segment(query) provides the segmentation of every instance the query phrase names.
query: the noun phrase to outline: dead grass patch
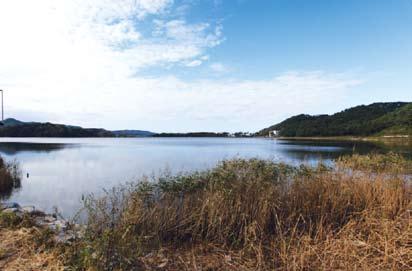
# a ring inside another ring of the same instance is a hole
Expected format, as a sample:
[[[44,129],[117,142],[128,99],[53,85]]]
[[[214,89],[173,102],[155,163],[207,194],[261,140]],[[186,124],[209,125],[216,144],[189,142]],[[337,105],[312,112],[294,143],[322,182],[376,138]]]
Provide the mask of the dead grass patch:
[[[0,270],[19,271],[28,271],[41,270],[56,271],[64,270],[63,265],[59,259],[61,257],[54,252],[54,251],[47,249],[41,245],[37,244],[34,240],[39,233],[40,230],[36,228],[31,228],[9,229],[2,228],[0,231]]]

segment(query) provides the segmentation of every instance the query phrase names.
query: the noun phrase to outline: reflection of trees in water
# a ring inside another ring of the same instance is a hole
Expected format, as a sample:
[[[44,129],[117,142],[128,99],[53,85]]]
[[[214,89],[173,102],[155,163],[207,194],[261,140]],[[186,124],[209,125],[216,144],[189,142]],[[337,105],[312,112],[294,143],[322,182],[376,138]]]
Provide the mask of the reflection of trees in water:
[[[8,199],[12,194],[13,192],[14,191],[21,188],[21,175],[22,175],[20,167],[17,161],[7,162],[5,162],[0,156],[0,200]]]
[[[59,150],[65,148],[74,147],[77,145],[76,144],[54,143],[36,143],[16,142],[1,142],[0,145],[0,152],[4,153],[5,154],[11,155],[15,154],[19,152],[49,152]]]
[[[335,159],[343,155],[357,154],[380,153],[384,153],[390,150],[390,148],[385,148],[385,146],[371,142],[342,141],[333,141],[305,140],[279,140],[279,145],[286,145],[289,147],[279,150],[300,160],[311,159]]]
[[[356,152],[370,152],[376,150],[382,149],[382,146],[373,142],[350,141],[341,141],[329,140],[325,141],[315,140],[311,140],[278,140],[278,144],[284,145],[305,146],[312,147],[310,146],[317,147],[324,147],[339,148]]]
[[[14,185],[10,187],[6,187],[3,191],[3,189],[0,189],[0,200],[5,200],[9,199],[14,192],[18,191],[21,187],[21,179],[17,179],[13,184]]]
[[[9,198],[13,192],[21,188],[21,170],[17,162],[15,161],[7,163],[0,157],[0,200],[4,200]],[[50,143],[39,143],[17,142],[0,142],[0,152],[9,155],[13,155],[19,152],[47,152],[56,151],[64,148],[73,147],[77,144]]]
[[[380,153],[396,152],[408,157],[412,157],[412,149],[411,145],[401,145],[387,144],[384,142],[375,142],[353,141],[346,141],[324,140],[326,141],[312,140],[278,140],[278,144],[282,145],[286,145],[289,147],[279,149],[280,152],[284,152],[289,156],[302,161],[307,160],[331,160],[336,159],[343,155],[359,154]]]
[[[327,160],[334,160],[345,154],[352,154],[352,152],[350,151],[341,151],[343,150],[335,151],[319,151],[299,150],[295,150],[289,149],[291,150],[284,150],[285,153],[287,153],[288,157],[291,157],[296,160],[301,161],[307,161],[312,160],[316,161]]]

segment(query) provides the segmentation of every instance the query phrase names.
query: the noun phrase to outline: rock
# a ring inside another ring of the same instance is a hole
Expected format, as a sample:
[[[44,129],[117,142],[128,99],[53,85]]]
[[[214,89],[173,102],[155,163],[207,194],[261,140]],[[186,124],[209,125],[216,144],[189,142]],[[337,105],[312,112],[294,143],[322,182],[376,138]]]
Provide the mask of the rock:
[[[19,208],[15,208],[11,207],[13,208],[7,208],[2,210],[2,212],[7,213],[16,213],[20,212],[20,209]]]
[[[45,224],[44,217],[35,217],[34,220],[35,224],[41,226],[45,226],[46,222]]]
[[[61,243],[67,243],[72,241],[78,238],[82,238],[85,234],[86,230],[86,226],[77,224],[71,225],[66,220],[62,219],[58,219],[56,215],[50,215],[38,210],[33,206],[27,206],[21,207],[18,203],[12,202],[7,203],[0,203],[0,210],[5,213],[13,213],[22,218],[25,214],[29,214],[34,221],[35,225],[46,228],[51,229],[54,233],[54,238],[56,242]]]
[[[31,214],[35,212],[36,210],[34,206],[24,206],[26,207],[21,207],[21,211],[23,211],[25,213]]]
[[[47,216],[43,216],[45,217],[43,218],[44,222],[49,223],[55,222],[57,219],[53,216],[49,215],[45,215]]]
[[[72,231],[66,232],[64,232],[62,231],[55,235],[54,240],[58,243],[67,243],[75,240],[76,238],[76,233]]]
[[[4,203],[0,203],[0,210],[8,209],[13,208],[17,208],[17,209],[21,208],[19,204],[15,202],[8,202]]]
[[[35,210],[31,213],[29,214],[35,217],[45,217],[46,215],[43,211],[39,210]]]
[[[48,223],[45,225],[50,229],[56,231],[65,231],[67,228],[67,222],[63,220],[55,220],[54,222]]]

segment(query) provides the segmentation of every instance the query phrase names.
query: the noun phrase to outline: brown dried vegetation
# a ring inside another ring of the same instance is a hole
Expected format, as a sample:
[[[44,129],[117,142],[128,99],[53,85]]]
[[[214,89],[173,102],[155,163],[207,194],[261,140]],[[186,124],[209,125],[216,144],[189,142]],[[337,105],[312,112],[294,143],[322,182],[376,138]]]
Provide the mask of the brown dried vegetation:
[[[70,256],[69,263],[79,269],[108,270],[361,270],[412,270],[412,192],[410,177],[411,162],[395,154],[386,155],[360,156],[339,159],[333,169],[320,165],[314,169],[306,166],[292,167],[282,164],[254,159],[225,161],[210,171],[180,176],[167,176],[155,182],[146,182],[116,189],[99,198],[89,197],[85,202],[88,215],[88,229],[85,237],[65,251]]]

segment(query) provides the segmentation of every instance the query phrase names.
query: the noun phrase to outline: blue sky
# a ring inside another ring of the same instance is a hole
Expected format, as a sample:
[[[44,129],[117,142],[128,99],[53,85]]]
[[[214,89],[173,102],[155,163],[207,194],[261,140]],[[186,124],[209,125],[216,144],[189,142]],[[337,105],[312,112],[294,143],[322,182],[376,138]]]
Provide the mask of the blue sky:
[[[3,41],[0,45],[0,88],[5,89],[8,116],[26,120],[49,121],[113,129],[131,128],[158,131],[255,131],[299,113],[319,114],[336,112],[351,106],[381,101],[412,101],[412,1],[332,0],[208,0],[93,0],[53,1],[5,0],[0,3],[0,32]]]
[[[210,17],[223,18],[225,42],[214,50],[211,55],[230,66],[234,73],[242,78],[263,79],[286,70],[326,70],[332,72],[346,72],[363,73],[380,82],[372,87],[365,96],[374,96],[373,87],[378,91],[382,88],[390,98],[398,99],[412,98],[412,92],[410,76],[412,69],[412,1],[408,0],[387,1],[365,0],[360,1],[356,0],[316,0],[312,1],[292,0],[272,0],[246,1],[221,1],[213,8],[209,1],[199,2],[193,17],[204,16],[203,11],[210,9]]]

